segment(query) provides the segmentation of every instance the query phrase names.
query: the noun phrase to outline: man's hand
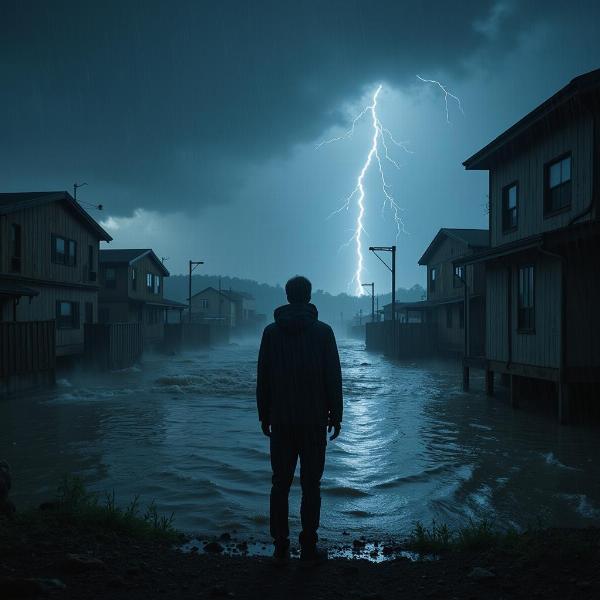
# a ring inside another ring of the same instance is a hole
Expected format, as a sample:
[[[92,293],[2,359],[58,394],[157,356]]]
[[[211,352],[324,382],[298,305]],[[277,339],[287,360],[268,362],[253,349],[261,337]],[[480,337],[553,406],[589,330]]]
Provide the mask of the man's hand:
[[[269,422],[264,421],[262,422],[261,423],[261,427],[262,431],[265,436],[270,437],[271,435],[271,427]]]
[[[328,432],[330,434],[333,430],[333,435],[331,435],[329,439],[332,440],[336,439],[339,435],[341,428],[341,423],[330,420],[329,419]]]

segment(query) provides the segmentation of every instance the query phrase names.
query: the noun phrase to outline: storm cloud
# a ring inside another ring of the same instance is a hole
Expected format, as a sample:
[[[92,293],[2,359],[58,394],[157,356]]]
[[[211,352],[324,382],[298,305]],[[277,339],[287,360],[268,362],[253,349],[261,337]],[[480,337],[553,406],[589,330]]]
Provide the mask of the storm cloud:
[[[104,191],[111,214],[128,215],[135,209],[195,211],[204,206],[226,202],[258,164],[289,153],[296,145],[317,139],[330,127],[344,122],[343,106],[359,98],[369,84],[382,80],[400,88],[414,85],[415,73],[445,72],[457,77],[475,60],[490,68],[497,53],[506,51],[538,21],[555,18],[556,3],[473,1],[450,2],[346,1],[310,2],[159,2],[144,0],[113,2],[2,2],[0,12],[0,95],[2,190],[31,188],[31,175],[53,187],[69,188],[74,180],[94,180]]]

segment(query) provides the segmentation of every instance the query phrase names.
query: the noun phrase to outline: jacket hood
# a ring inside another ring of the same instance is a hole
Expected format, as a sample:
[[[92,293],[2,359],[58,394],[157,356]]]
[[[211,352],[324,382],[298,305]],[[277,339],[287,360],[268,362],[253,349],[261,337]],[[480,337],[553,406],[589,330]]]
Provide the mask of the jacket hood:
[[[281,306],[274,311],[274,319],[278,326],[290,333],[297,333],[313,325],[318,320],[318,312],[316,306],[311,303],[295,303]]]

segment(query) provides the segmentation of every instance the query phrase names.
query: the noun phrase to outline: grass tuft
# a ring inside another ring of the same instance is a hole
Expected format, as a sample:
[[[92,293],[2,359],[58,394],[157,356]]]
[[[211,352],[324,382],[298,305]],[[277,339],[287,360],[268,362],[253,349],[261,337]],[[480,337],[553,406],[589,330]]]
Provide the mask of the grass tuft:
[[[142,513],[139,495],[135,496],[129,504],[123,508],[117,505],[114,491],[105,495],[103,500],[99,495],[87,490],[81,478],[74,476],[64,476],[58,488],[56,501],[53,505],[52,514],[62,521],[76,525],[141,538],[162,539],[168,541],[174,541],[179,539],[183,536],[173,526],[174,512],[169,515],[160,515],[153,500]]]

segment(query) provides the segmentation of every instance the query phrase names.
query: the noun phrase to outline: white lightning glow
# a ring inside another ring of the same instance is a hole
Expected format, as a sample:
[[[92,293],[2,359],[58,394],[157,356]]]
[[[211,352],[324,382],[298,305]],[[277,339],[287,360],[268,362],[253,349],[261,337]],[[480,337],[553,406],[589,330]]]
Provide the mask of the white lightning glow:
[[[425,83],[433,84],[439,87],[443,91],[444,95],[445,106],[446,118],[447,123],[450,124],[449,114],[448,99],[450,97],[456,102],[461,113],[464,115],[464,113],[460,99],[456,96],[448,91],[447,88],[438,81],[429,79],[425,79],[418,75],[415,76],[420,80]]]
[[[356,253],[356,269],[351,282],[355,287],[355,293],[360,296],[365,295],[362,278],[364,267],[363,242],[364,226],[366,192],[364,185],[364,179],[372,163],[376,163],[380,176],[383,195],[382,214],[387,206],[392,210],[396,227],[396,237],[405,230],[401,215],[401,208],[397,203],[390,191],[390,187],[386,180],[382,160],[386,160],[399,170],[401,166],[390,154],[388,144],[390,142],[407,153],[411,153],[404,142],[397,141],[390,131],[382,125],[377,114],[377,102],[383,85],[379,85],[373,95],[371,104],[367,105],[353,120],[350,128],[343,135],[322,141],[317,145],[317,149],[326,144],[352,138],[357,123],[365,114],[370,114],[373,132],[369,151],[357,178],[356,186],[346,198],[342,206],[331,214],[329,218],[345,209],[348,210],[352,199],[356,197],[356,203],[358,210],[355,227],[351,239],[343,246],[347,246],[354,241]]]

